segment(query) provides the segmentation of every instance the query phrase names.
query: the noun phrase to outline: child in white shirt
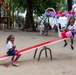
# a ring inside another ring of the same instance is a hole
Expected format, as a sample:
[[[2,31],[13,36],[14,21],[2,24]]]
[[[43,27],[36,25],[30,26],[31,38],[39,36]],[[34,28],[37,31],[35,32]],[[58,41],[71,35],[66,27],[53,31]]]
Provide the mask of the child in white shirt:
[[[73,44],[74,34],[75,36],[76,31],[76,27],[74,26],[75,18],[71,18],[70,21],[69,25],[66,29],[66,31],[71,31],[72,35],[70,38],[71,38],[71,49],[73,50],[74,49]],[[68,45],[66,44],[68,44],[66,40],[63,41],[65,42],[64,47]]]
[[[13,65],[18,66],[19,65],[17,61],[21,55],[16,49],[15,51],[16,46],[14,44],[14,35],[9,35],[7,39],[7,43],[6,41],[8,52],[7,50],[7,54],[10,56],[13,56],[11,60],[13,61]],[[15,57],[16,55],[16,59]]]

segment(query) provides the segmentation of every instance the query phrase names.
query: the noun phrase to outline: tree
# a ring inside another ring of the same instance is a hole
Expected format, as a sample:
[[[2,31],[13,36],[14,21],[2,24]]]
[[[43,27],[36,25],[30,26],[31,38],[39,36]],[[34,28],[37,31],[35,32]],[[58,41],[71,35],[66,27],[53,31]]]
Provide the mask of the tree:
[[[29,28],[33,31],[36,31],[34,23],[33,14],[33,2],[34,4],[33,0],[26,0],[27,5],[26,8],[27,6],[27,11],[26,15],[25,24],[23,28],[24,31],[25,28]]]
[[[31,31],[36,31],[34,23],[33,15],[33,11],[36,11],[34,13],[38,15],[39,16],[41,16],[45,11],[48,7],[52,7],[56,10],[59,10],[61,6],[59,8],[59,5],[61,5],[62,0],[16,0],[12,1],[14,2],[16,7],[15,8],[16,10],[22,8],[25,10],[27,10],[25,21],[25,23],[23,27],[23,31],[24,30],[27,28],[31,28],[33,30]]]
[[[68,11],[71,11],[72,7],[72,0],[67,0],[68,7]]]

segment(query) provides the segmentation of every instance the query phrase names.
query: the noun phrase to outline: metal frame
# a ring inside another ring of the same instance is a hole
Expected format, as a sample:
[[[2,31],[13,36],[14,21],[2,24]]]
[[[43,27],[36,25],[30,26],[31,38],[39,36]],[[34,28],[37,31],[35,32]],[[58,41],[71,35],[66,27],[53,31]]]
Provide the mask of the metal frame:
[[[41,55],[41,54],[45,49],[45,55],[47,58],[47,50],[49,50],[50,54],[50,58],[52,61],[52,53],[51,49],[45,46],[43,46],[43,47],[39,53],[38,60],[39,62]],[[33,59],[35,59],[38,49],[39,48],[37,48],[34,53]]]

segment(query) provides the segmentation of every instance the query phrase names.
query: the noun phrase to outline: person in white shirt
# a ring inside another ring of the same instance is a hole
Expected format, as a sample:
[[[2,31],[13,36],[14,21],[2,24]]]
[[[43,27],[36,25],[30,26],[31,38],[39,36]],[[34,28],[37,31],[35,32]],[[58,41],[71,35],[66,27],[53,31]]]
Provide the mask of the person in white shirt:
[[[75,18],[74,17],[70,19],[69,25],[66,29],[66,31],[71,31],[72,35],[70,38],[71,38],[71,46],[70,44],[72,51],[74,49],[73,44],[73,42],[74,36],[76,32],[76,28],[74,24],[75,22]],[[65,48],[68,44],[66,40],[64,40],[65,44],[64,45]]]
[[[13,65],[18,66],[19,65],[17,61],[21,55],[16,49],[15,51],[16,46],[14,44],[14,35],[9,35],[6,42],[7,46],[7,51],[8,49],[7,53],[9,56],[13,56],[11,60],[13,61]],[[16,55],[16,59],[15,57]]]

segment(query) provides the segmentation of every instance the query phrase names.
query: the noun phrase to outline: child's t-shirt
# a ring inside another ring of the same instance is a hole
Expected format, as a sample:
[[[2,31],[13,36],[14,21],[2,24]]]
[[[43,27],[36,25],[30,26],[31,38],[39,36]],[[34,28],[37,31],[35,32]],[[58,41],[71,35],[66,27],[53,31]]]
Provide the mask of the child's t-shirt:
[[[13,45],[14,44],[10,41],[8,41],[7,46],[7,50],[11,49]]]
[[[72,32],[76,30],[76,27],[73,25],[69,25],[68,27],[69,31],[73,31]]]

